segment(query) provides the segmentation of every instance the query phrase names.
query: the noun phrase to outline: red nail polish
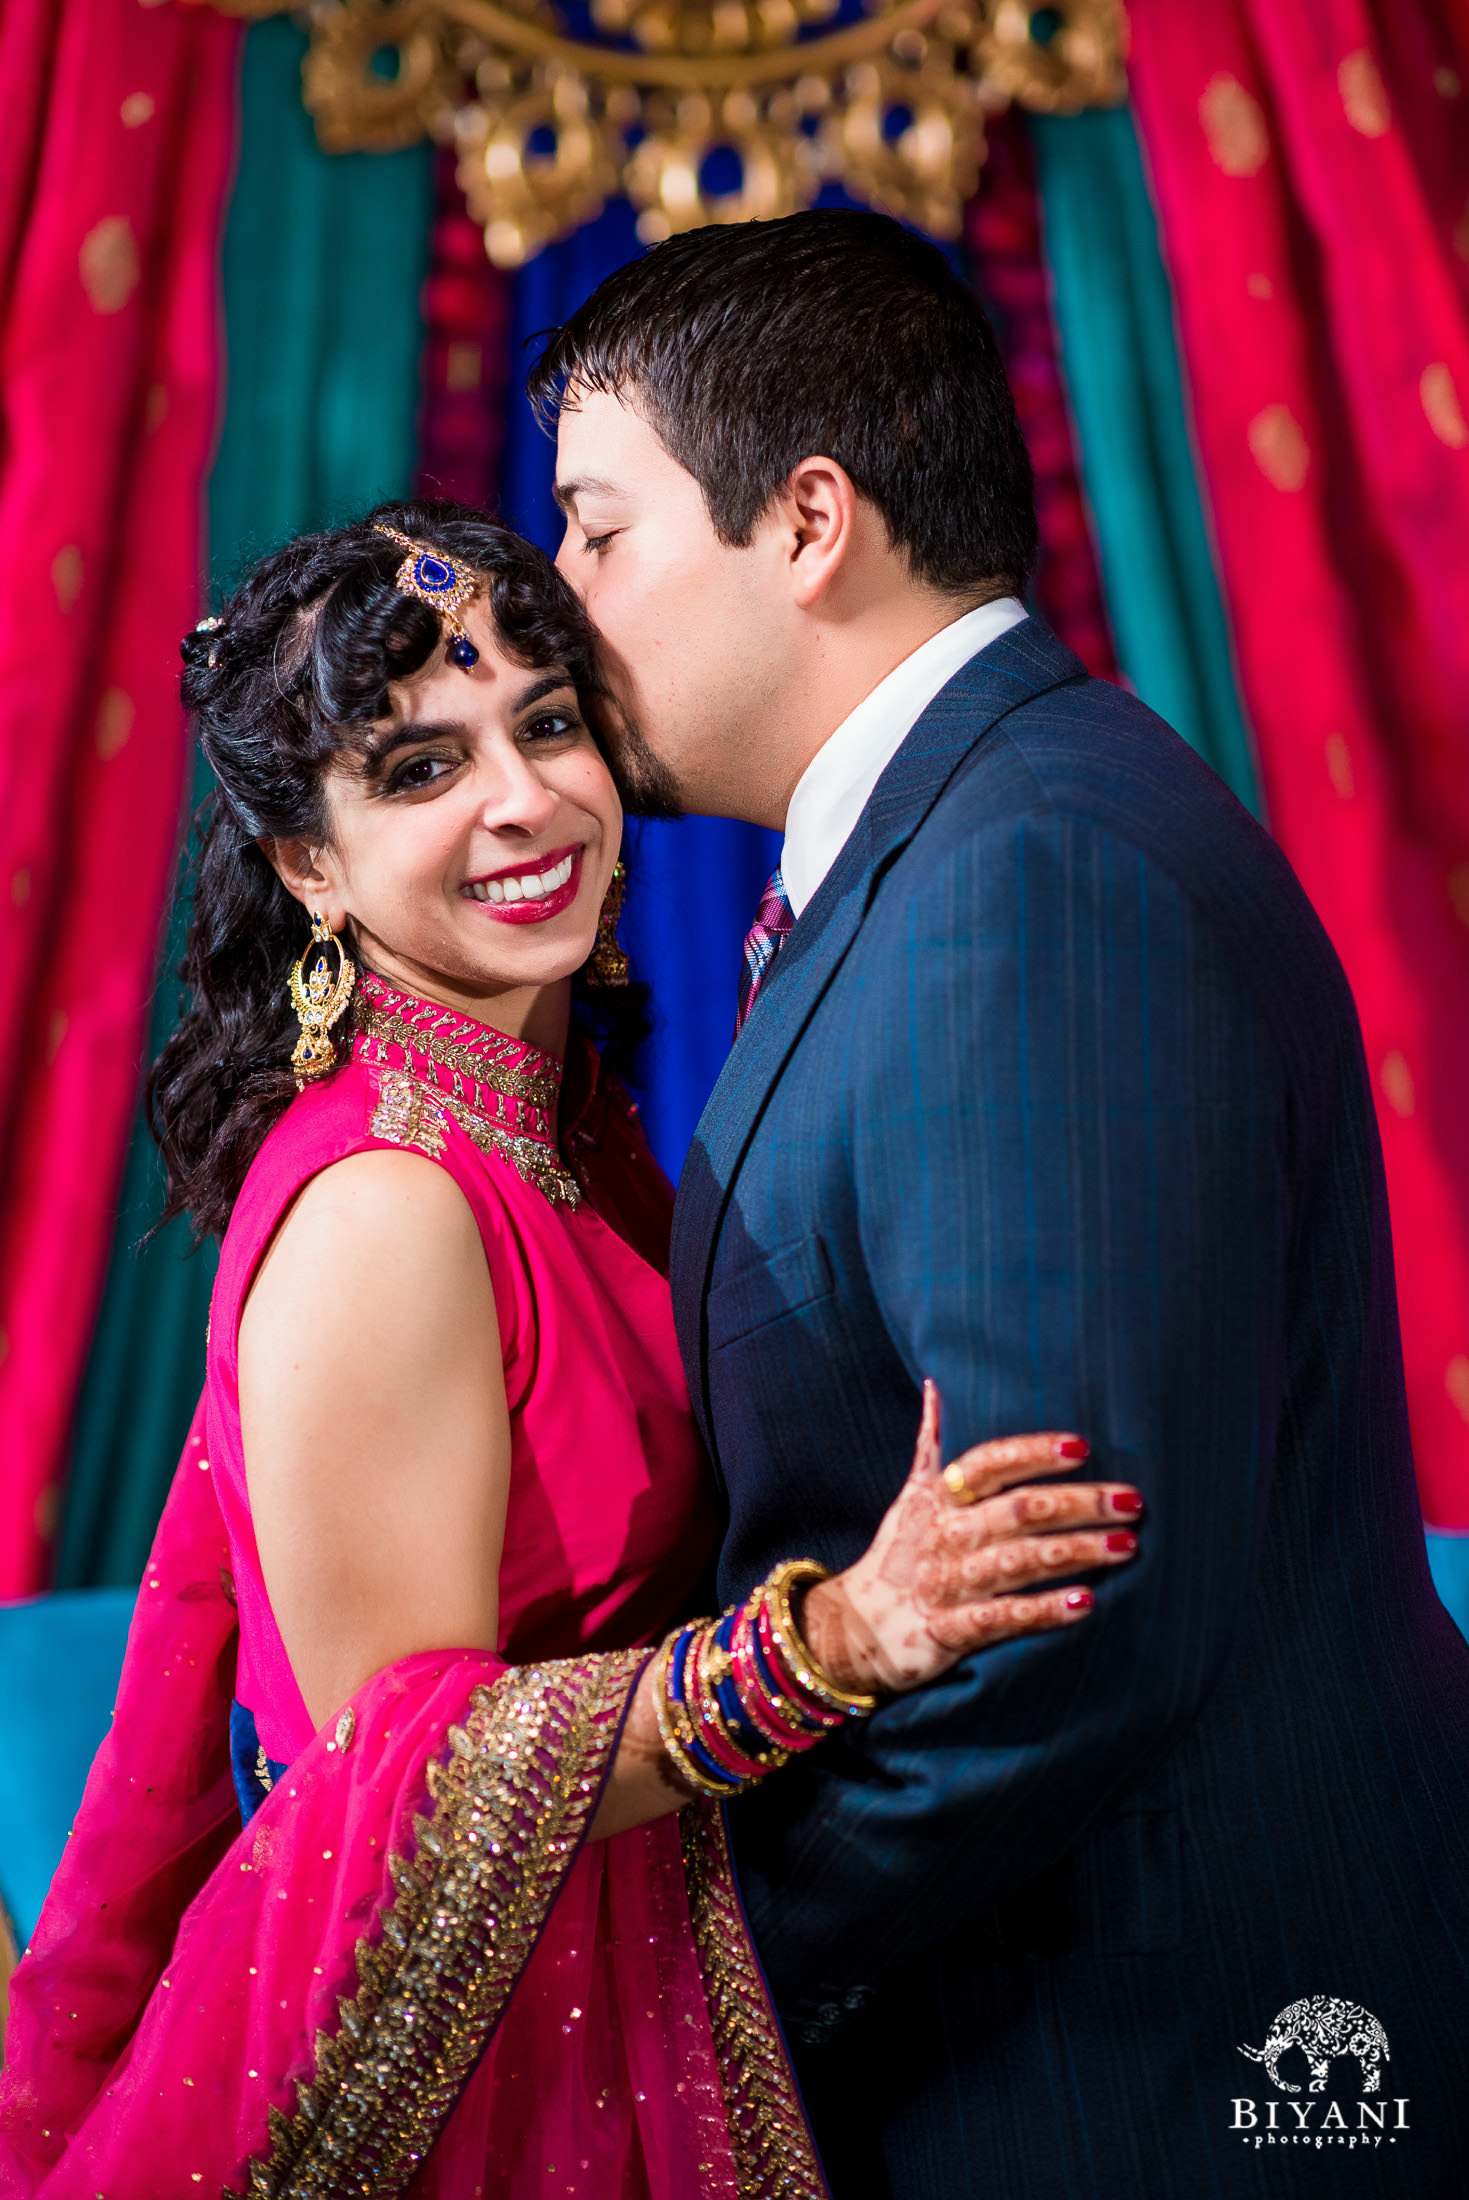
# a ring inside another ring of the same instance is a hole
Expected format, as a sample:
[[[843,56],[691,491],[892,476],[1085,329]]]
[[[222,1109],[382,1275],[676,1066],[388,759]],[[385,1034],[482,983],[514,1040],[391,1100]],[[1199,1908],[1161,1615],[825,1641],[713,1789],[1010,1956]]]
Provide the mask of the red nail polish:
[[[1062,1458],[1076,1460],[1083,1460],[1090,1456],[1090,1446],[1085,1440],[1077,1438],[1066,1438],[1059,1441],[1056,1446],[1056,1455]]]
[[[1138,1546],[1138,1538],[1128,1531],[1114,1531],[1107,1534],[1105,1541],[1106,1548],[1110,1551],[1120,1553],[1134,1553]]]
[[[1079,1588],[1068,1592],[1064,1600],[1067,1608],[1073,1611],[1081,1611],[1090,1609],[1095,1601],[1090,1589]]]
[[[1122,1490],[1111,1493],[1110,1506],[1114,1512],[1127,1517],[1134,1517],[1142,1512],[1144,1501],[1140,1493],[1134,1490]]]

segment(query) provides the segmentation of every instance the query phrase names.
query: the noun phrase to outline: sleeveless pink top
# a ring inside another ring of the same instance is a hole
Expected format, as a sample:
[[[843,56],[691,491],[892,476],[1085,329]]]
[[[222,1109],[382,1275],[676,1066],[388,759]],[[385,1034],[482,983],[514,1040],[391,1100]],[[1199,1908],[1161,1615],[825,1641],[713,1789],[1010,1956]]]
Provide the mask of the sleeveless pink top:
[[[271,1610],[256,1548],[240,1433],[237,1342],[240,1312],[258,1264],[287,1208],[310,1177],[350,1154],[395,1145],[428,1154],[455,1178],[481,1230],[499,1321],[512,1435],[511,1481],[499,1586],[500,1652],[513,1663],[635,1645],[663,1631],[688,1595],[714,1545],[713,1505],[679,1359],[664,1271],[672,1196],[624,1093],[604,1077],[591,1045],[575,1040],[559,1148],[550,1131],[563,1065],[479,1023],[399,992],[368,974],[359,981],[353,1061],[296,1099],[266,1139],[243,1185],[225,1237],[212,1306],[206,1390],[207,1442],[230,1544],[241,1635],[236,1696],[253,1714],[266,1756],[288,1764],[314,1731]]]

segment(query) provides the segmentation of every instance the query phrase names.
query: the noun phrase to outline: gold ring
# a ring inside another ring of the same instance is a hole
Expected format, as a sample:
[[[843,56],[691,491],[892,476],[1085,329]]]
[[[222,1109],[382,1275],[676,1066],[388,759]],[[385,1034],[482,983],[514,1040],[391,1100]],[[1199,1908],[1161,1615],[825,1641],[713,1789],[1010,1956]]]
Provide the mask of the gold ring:
[[[978,1501],[979,1493],[970,1489],[967,1485],[961,1467],[956,1463],[952,1463],[943,1469],[943,1480],[951,1496],[956,1503],[963,1505],[970,1505]]]

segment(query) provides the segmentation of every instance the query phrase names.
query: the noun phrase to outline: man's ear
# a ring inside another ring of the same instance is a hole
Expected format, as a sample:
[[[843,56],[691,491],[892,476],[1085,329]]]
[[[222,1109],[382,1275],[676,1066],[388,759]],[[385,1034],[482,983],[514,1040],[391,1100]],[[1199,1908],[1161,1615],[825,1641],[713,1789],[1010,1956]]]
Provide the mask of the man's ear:
[[[859,524],[859,495],[848,473],[830,458],[817,456],[802,460],[789,477],[781,502],[791,542],[790,569],[797,604],[804,610],[813,607],[851,559]]]
[[[300,839],[261,836],[257,844],[289,893],[310,912],[321,914],[334,932],[342,932],[347,919],[347,913],[335,872],[324,850]]]

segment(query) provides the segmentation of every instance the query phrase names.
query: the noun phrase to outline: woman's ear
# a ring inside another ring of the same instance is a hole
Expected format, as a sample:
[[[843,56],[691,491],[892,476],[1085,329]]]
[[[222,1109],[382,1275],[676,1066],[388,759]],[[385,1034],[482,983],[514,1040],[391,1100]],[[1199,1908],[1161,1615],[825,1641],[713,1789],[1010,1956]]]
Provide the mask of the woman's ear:
[[[347,911],[334,870],[324,850],[300,839],[261,836],[257,844],[289,893],[308,911],[321,914],[334,932],[341,932],[347,920]]]

